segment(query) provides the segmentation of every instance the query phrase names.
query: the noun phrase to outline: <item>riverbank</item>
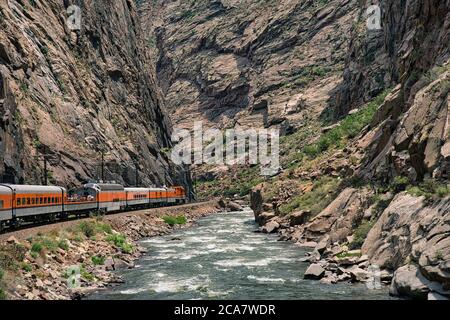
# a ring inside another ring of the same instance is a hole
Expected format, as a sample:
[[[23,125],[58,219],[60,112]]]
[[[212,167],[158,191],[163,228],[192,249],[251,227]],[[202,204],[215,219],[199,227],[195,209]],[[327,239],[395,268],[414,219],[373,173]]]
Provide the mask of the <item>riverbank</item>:
[[[2,235],[0,239],[0,298],[19,300],[60,300],[79,299],[92,292],[124,281],[112,271],[124,268],[134,268],[134,262],[147,251],[136,243],[140,239],[168,234],[178,229],[190,227],[201,217],[225,210],[216,200],[209,202],[123,213],[38,227]]]
[[[264,188],[257,187],[252,191],[251,199],[256,221],[260,224],[262,232],[278,234],[280,241],[290,241],[302,248],[310,248],[303,261],[311,263],[305,274],[305,278],[317,280],[325,284],[335,284],[343,282],[358,282],[367,283],[371,286],[387,285],[392,296],[426,300],[448,300],[450,296],[448,265],[448,250],[449,246],[448,229],[450,198],[434,199],[405,192],[376,194],[368,187],[346,188],[340,192],[330,204],[316,214],[308,210],[298,210],[284,215],[271,204],[264,202]]]

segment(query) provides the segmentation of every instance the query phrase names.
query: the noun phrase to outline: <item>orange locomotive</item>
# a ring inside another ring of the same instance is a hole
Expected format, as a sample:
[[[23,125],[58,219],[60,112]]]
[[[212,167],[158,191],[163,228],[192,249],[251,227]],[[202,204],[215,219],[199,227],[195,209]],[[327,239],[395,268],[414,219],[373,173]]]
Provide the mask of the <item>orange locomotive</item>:
[[[125,188],[119,184],[88,183],[81,188],[67,192],[65,188],[53,186],[35,186],[0,184],[0,231],[7,225],[14,226],[24,222],[49,221],[66,217],[72,214],[79,216],[88,214],[92,212],[113,212],[127,210],[185,203],[187,199],[184,187],[160,188]]]

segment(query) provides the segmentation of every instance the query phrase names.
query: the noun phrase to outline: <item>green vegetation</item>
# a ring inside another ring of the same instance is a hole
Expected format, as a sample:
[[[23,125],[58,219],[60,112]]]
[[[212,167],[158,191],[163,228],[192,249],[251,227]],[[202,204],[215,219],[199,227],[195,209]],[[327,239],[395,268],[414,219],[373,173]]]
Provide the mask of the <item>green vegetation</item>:
[[[314,185],[311,191],[291,198],[290,202],[281,206],[279,210],[282,215],[286,215],[292,212],[297,209],[305,210],[309,210],[314,215],[320,212],[334,200],[335,196],[338,192],[339,180],[334,178],[328,177],[323,177],[313,183]]]
[[[69,249],[69,245],[67,241],[68,240],[63,239],[58,242],[58,247],[63,250],[66,251],[70,250]]]
[[[94,237],[96,234],[101,233],[108,234],[112,234],[112,229],[111,225],[104,223],[101,222],[97,220],[92,220],[90,221],[84,221],[80,223],[77,227],[75,231],[78,231],[82,233],[85,237],[90,238]]]
[[[182,225],[186,224],[187,220],[185,216],[179,215],[181,216],[164,216],[163,219],[166,223],[172,226],[177,225]]]
[[[357,252],[359,253],[345,252],[343,252],[338,254],[335,256],[339,259],[342,259],[356,257],[361,257],[361,253]]]
[[[87,271],[86,270],[84,267],[81,267],[80,272],[81,278],[82,278],[87,281],[91,282],[95,280],[95,278],[93,274]]]
[[[378,108],[382,104],[389,91],[385,91],[357,112],[346,117],[340,122],[338,126],[332,129],[321,136],[318,141],[304,148],[302,153],[310,159],[314,159],[315,158],[324,152],[334,147],[343,148],[347,144],[348,140],[357,136],[361,131],[365,127],[370,123]]]
[[[22,270],[24,270],[26,272],[31,272],[33,269],[31,265],[27,263],[23,263],[22,266]]]
[[[32,245],[31,252],[35,253],[39,253],[38,254],[42,252],[43,248],[43,246],[39,243],[33,243]]]
[[[406,187],[406,191],[410,194],[414,196],[419,197],[424,196],[427,201],[431,201],[443,198],[450,196],[450,187],[448,184],[432,179],[427,179],[420,184],[416,186],[410,185]]]
[[[379,195],[375,195],[372,200],[374,204],[372,211],[373,215],[376,217],[386,209],[392,201],[393,199],[393,197],[383,198]]]
[[[4,273],[3,269],[0,268],[0,300],[6,300],[7,296],[6,297],[6,293],[4,289],[3,279],[4,277]]]
[[[364,243],[365,239],[366,239],[368,234],[377,221],[373,220],[370,220],[372,221],[365,221],[360,224],[357,228],[354,233],[354,238],[350,246],[351,249],[360,249]]]
[[[106,239],[107,241],[113,243],[114,245],[122,250],[122,252],[127,253],[129,254],[133,252],[133,246],[127,242],[126,238],[124,235],[117,233],[109,235]]]
[[[407,187],[409,183],[409,179],[406,177],[402,176],[399,176],[395,177],[392,183],[392,188],[394,192],[398,192],[406,190]]]
[[[29,89],[29,88],[28,84],[24,83],[21,83],[20,88],[22,92],[27,93]]]
[[[95,223],[91,221],[84,221],[79,224],[79,228],[82,233],[88,238],[93,237],[95,234]]]
[[[104,265],[105,261],[105,257],[101,256],[93,256],[92,255],[91,260],[94,265]]]

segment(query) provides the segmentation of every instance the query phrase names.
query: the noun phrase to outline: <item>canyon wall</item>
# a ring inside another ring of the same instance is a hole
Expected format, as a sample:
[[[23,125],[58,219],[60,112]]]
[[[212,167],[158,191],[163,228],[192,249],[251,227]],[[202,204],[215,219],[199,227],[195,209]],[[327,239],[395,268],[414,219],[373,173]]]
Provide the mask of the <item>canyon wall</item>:
[[[48,182],[71,186],[92,179],[101,179],[102,152],[105,160],[105,180],[114,180],[127,185],[136,185],[136,175],[140,185],[161,185],[175,183],[189,184],[188,173],[182,168],[175,167],[162,150],[170,147],[171,124],[166,112],[162,94],[157,85],[154,68],[144,42],[135,2],[130,0],[108,1],[41,1],[1,0],[0,6],[0,175],[5,182],[40,183],[44,182],[43,159],[48,159]],[[79,6],[81,15],[80,29],[72,30],[67,22],[76,12],[66,12],[72,4]]]
[[[317,118],[324,109],[335,88],[341,81],[352,24],[357,12],[356,0],[320,1],[316,0],[298,1],[287,0],[277,1],[224,0],[208,1],[161,1],[141,1],[140,14],[147,41],[147,45],[152,52],[162,90],[167,98],[167,107],[177,125],[188,128],[192,128],[192,119],[202,120],[206,126],[213,126],[220,129],[238,126],[245,127],[280,127],[283,134],[290,132],[309,118]]]

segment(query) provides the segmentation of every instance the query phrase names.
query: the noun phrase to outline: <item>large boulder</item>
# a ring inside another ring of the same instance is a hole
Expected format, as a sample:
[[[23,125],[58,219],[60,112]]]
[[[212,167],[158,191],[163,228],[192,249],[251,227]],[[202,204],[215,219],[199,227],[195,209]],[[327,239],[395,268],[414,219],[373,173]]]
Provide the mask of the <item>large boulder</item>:
[[[271,212],[263,212],[256,217],[256,221],[259,225],[263,226],[264,225],[271,220],[276,217],[275,213]]]
[[[325,269],[319,264],[311,264],[306,271],[304,275],[304,279],[320,280],[325,274]]]
[[[319,214],[311,220],[305,225],[305,234],[310,239],[316,239],[321,238],[324,234],[329,234],[332,242],[346,242],[348,237],[353,233],[354,226],[359,224],[363,218],[367,200],[369,195],[367,190],[359,190],[352,188],[347,188],[339,194],[339,196],[326,208]]]
[[[351,277],[352,282],[364,282],[370,279],[371,277],[371,273],[359,267],[355,266],[348,270]]]
[[[305,224],[309,219],[311,215],[311,212],[309,211],[302,211],[304,210],[300,211],[294,212],[289,215],[289,218],[290,226],[294,226],[301,225]]]
[[[362,248],[362,252],[370,257],[371,264],[377,265],[382,269],[395,270],[411,261],[418,265],[422,273],[427,279],[440,283],[450,289],[450,240],[448,236],[450,232],[450,202],[448,198],[437,201],[430,205],[426,204],[424,197],[415,197],[405,192],[398,194],[384,211],[369,233]]]
[[[430,281],[425,278],[421,273],[418,267],[414,265],[406,265],[396,270],[390,289],[390,294],[396,296],[407,296],[414,299],[427,299],[428,295],[430,291],[429,286],[431,285]]]
[[[261,231],[264,233],[274,233],[280,228],[280,224],[274,220],[272,220],[268,222],[261,228]]]
[[[227,209],[235,212],[239,211],[243,211],[244,210],[242,206],[239,204],[235,202],[231,201],[227,201],[226,205]]]

